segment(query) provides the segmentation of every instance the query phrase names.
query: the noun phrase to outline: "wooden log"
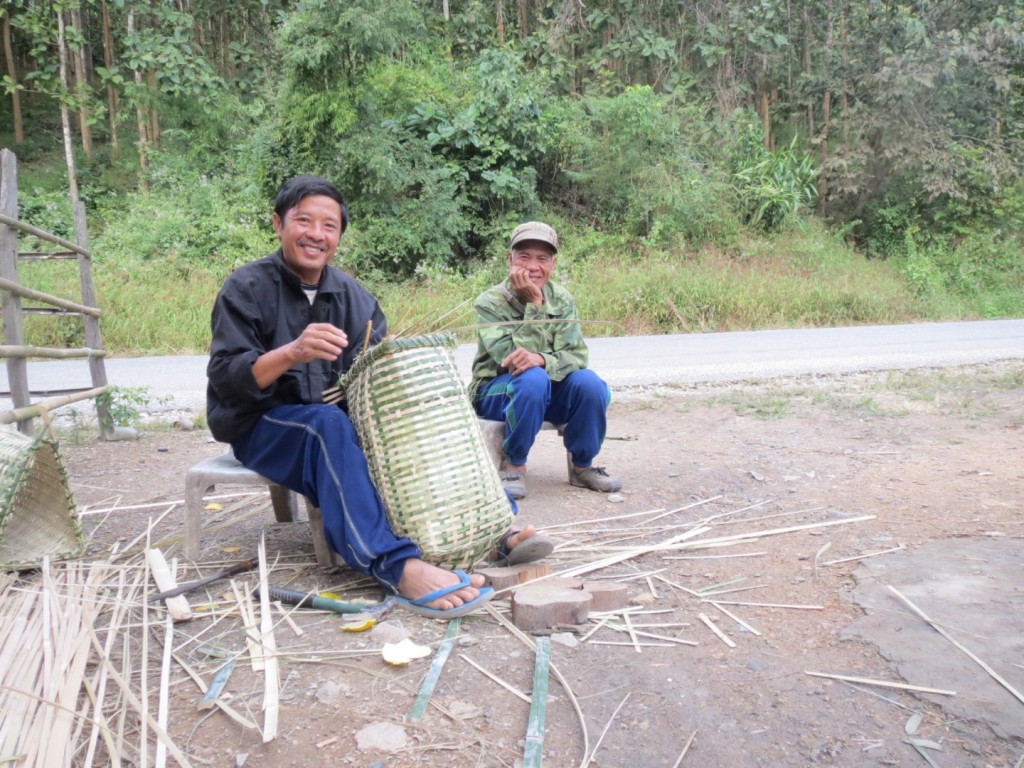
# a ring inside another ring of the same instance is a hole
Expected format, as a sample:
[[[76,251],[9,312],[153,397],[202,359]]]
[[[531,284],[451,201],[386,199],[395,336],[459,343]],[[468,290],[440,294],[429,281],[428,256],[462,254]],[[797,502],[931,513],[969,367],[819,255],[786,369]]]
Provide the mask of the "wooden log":
[[[587,621],[589,610],[593,597],[588,592],[549,585],[545,582],[525,585],[517,589],[512,596],[512,620],[517,628],[528,631],[564,625],[583,624]]]

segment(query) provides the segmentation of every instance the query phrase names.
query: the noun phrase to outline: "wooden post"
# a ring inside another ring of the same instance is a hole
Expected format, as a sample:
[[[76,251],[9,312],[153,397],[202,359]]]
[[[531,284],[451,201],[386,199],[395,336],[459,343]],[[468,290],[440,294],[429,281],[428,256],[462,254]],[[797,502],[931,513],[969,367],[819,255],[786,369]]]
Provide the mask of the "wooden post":
[[[0,213],[15,219],[18,215],[17,192],[17,162],[14,154],[4,148],[0,153]],[[10,345],[22,345],[24,341],[21,302],[19,295],[4,291],[3,295],[2,308],[5,342]],[[6,363],[12,401],[15,409],[31,406],[27,374],[27,361],[23,358],[7,358]],[[0,277],[18,283],[17,248],[17,237],[16,230],[0,222]],[[31,432],[31,418],[18,421],[18,430],[27,435]]]
[[[78,252],[78,261],[82,304],[96,308],[96,297],[91,274],[91,258]],[[74,220],[77,244],[88,253],[89,243],[84,204],[77,199],[74,203]],[[90,314],[83,315],[86,347],[96,350],[103,349],[99,318]],[[90,356],[88,361],[93,389],[108,386],[103,356]],[[96,409],[102,437],[109,439],[114,435],[114,429],[108,406],[102,398],[96,398]]]

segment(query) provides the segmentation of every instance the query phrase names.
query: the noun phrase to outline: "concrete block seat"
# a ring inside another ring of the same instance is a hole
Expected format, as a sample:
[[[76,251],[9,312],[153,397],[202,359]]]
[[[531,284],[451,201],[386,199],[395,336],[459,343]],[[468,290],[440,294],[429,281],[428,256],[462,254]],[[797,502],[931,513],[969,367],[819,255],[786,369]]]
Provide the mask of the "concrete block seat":
[[[499,471],[503,468],[505,461],[504,451],[502,446],[505,436],[505,422],[478,418],[478,423],[489,455]],[[557,431],[558,435],[562,436],[565,426],[546,421],[542,423],[541,431],[547,431],[552,430]],[[567,450],[566,454],[568,479],[572,478],[573,467],[571,455]]]
[[[184,555],[193,561],[198,557],[205,495],[218,485],[264,486],[269,488],[273,508],[277,522],[295,522],[298,518],[298,495],[242,465],[229,448],[225,454],[201,462],[190,468],[186,474]],[[325,539],[320,509],[304,497],[317,563],[326,566],[338,564],[340,559],[330,548]]]

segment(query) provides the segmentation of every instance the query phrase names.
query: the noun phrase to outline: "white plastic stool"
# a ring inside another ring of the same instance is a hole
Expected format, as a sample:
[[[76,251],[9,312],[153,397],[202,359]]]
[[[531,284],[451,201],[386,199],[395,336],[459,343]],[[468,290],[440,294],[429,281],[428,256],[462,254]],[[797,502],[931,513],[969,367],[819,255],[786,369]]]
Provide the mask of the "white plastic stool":
[[[505,438],[505,422],[478,418],[478,422],[486,448],[495,466],[499,471],[505,466],[506,460],[503,447],[503,442]],[[554,430],[561,436],[564,430],[564,425],[557,425],[551,422],[546,421],[542,423],[541,431]],[[571,481],[573,469],[571,453],[566,451],[568,477]]]
[[[224,484],[265,486],[269,488],[273,508],[277,522],[293,522],[297,520],[297,494],[282,486],[243,466],[235,457],[230,449],[225,454],[199,463],[190,468],[186,475],[184,552],[184,556],[194,561],[199,553],[199,544],[202,526],[203,500],[206,494],[217,485]],[[317,561],[321,565],[328,566],[340,563],[324,538],[321,510],[304,497]]]

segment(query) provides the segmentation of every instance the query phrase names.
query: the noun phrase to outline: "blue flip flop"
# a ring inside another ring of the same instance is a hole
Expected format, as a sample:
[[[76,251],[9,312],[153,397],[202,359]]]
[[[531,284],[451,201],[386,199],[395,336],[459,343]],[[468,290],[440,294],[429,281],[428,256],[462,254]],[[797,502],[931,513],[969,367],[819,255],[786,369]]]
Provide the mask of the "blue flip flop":
[[[395,597],[398,603],[405,608],[420,615],[438,619],[450,619],[460,617],[474,612],[480,608],[493,597],[494,591],[491,587],[478,587],[479,593],[477,598],[460,606],[450,609],[437,609],[428,607],[427,604],[462,588],[471,586],[470,578],[465,571],[456,569],[451,572],[460,578],[459,583],[443,588],[417,599],[411,599],[400,596]]]

